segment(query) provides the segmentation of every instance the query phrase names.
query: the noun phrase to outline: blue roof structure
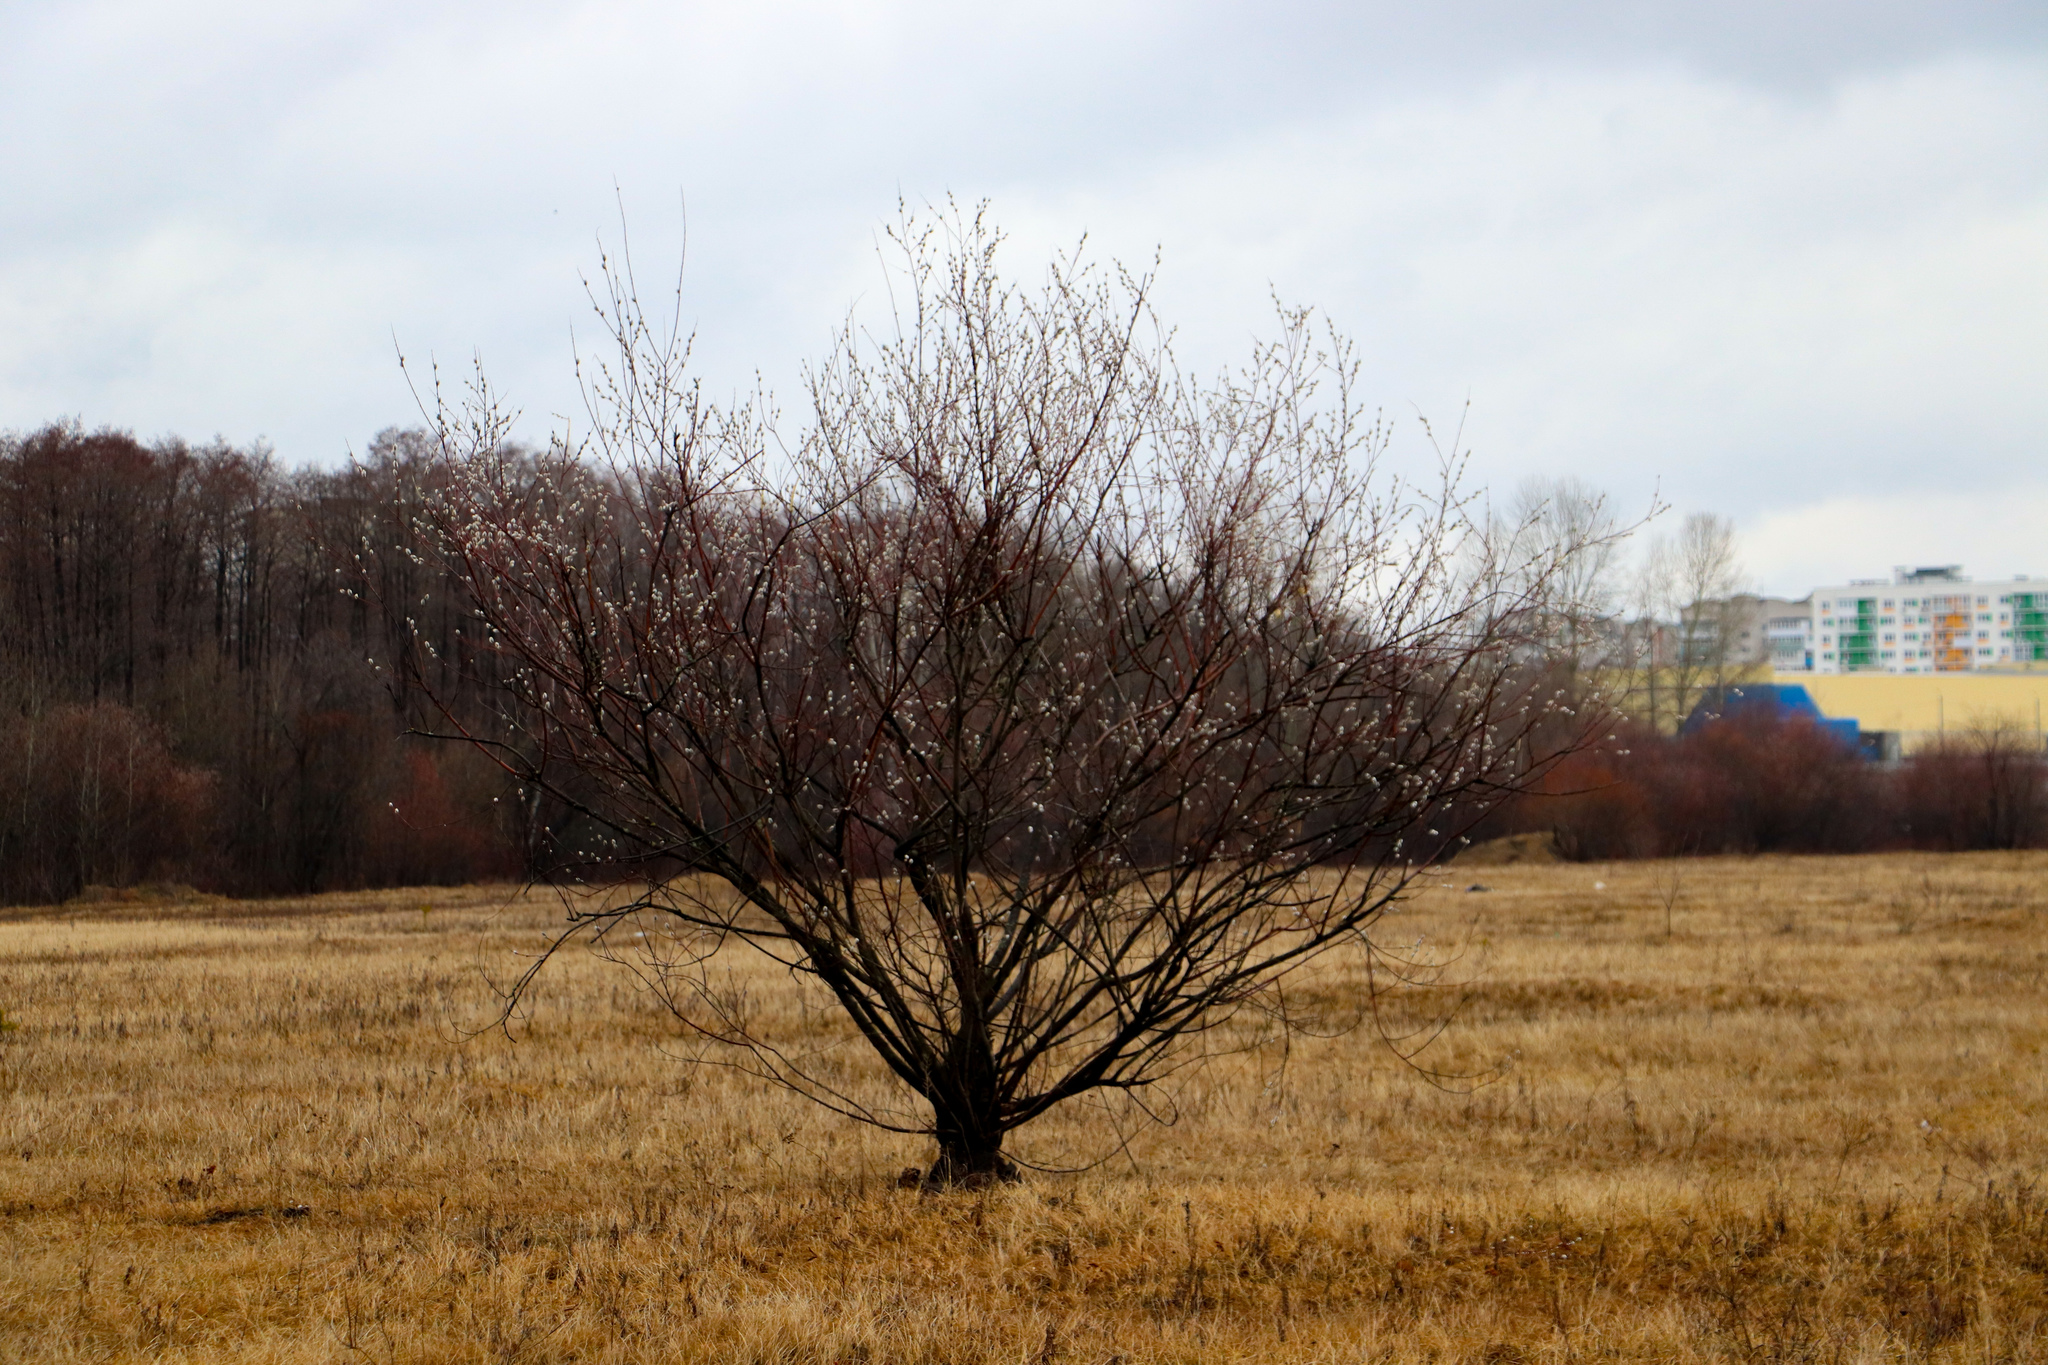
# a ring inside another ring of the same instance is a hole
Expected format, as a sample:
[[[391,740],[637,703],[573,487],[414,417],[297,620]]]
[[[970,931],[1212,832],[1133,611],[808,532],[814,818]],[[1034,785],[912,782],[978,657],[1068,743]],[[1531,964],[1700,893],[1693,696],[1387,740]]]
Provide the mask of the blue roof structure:
[[[1706,725],[1725,717],[1766,713],[1776,719],[1804,718],[1854,752],[1862,750],[1858,721],[1853,718],[1830,719],[1823,714],[1803,684],[1753,683],[1708,689],[1680,727],[1680,735],[1691,735]]]

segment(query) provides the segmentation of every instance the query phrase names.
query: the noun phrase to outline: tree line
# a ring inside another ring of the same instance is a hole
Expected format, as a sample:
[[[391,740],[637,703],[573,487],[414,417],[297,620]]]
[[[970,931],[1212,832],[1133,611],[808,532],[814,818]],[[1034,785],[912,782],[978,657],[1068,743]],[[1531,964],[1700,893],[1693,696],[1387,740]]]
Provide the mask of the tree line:
[[[418,674],[392,665],[410,656],[444,660],[441,693],[468,706],[461,607],[443,576],[416,552],[418,514],[435,474],[430,444],[418,433],[388,431],[339,470],[285,469],[267,449],[155,440],[67,423],[0,437],[0,802],[0,896],[11,902],[64,900],[91,886],[174,880],[229,894],[277,894],[402,883],[456,882],[517,872],[526,865],[539,813],[478,754],[421,739]]]
[[[428,550],[425,516],[448,472],[432,433],[390,429],[341,469],[287,469],[267,449],[155,440],[67,423],[0,437],[0,765],[0,897],[12,903],[63,900],[91,886],[177,881],[232,895],[289,894],[384,885],[450,883],[547,870],[572,840],[576,811],[517,782],[472,747],[427,738],[455,713],[489,731],[503,711],[464,589]],[[2048,842],[2048,774],[2025,734],[1964,736],[1882,771],[1800,726],[1749,716],[1680,738],[1637,725],[1574,759],[1485,827],[1553,829],[1568,856],[1606,858],[1765,850],[2026,847]],[[1613,619],[1618,571],[1604,548],[1585,559],[1553,668],[1582,703],[1612,689],[1614,635],[1598,633],[1595,614]],[[1607,543],[1595,494],[1562,484],[1524,493],[1515,515],[1547,540]],[[1728,574],[1725,526],[1686,526],[1675,549],[1692,570],[1681,604],[1699,615]],[[1706,687],[1725,670],[1717,652],[1665,689]]]

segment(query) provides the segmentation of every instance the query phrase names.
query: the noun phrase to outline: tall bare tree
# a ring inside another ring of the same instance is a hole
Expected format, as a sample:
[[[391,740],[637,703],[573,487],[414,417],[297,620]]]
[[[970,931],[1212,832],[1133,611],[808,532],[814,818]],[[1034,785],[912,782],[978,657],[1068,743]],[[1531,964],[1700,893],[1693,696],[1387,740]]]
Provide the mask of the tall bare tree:
[[[1733,673],[1731,598],[1742,586],[1742,572],[1735,552],[1733,522],[1710,512],[1689,514],[1673,537],[1658,537],[1650,546],[1637,574],[1634,595],[1638,623],[1632,644],[1640,688],[1653,727],[1676,729],[1707,689],[1727,685]]]
[[[647,319],[626,264],[608,271],[599,307],[614,344],[592,385],[592,440],[536,459],[506,453],[505,416],[485,392],[441,425],[449,472],[431,517],[449,573],[468,591],[506,692],[502,737],[463,733],[648,861],[637,896],[573,912],[562,938],[642,917],[645,971],[683,1022],[748,1068],[862,1120],[937,1138],[936,1182],[1009,1176],[1006,1136],[1062,1102],[1097,1091],[1137,1094],[1202,1052],[1205,1034],[1329,947],[1362,941],[1435,850],[1585,737],[1583,725],[1556,741],[1557,694],[1526,654],[1594,531],[1510,564],[1450,481],[1418,490],[1382,470],[1385,429],[1360,415],[1350,352],[1293,312],[1242,369],[1203,384],[1177,371],[1141,279],[1062,257],[1034,290],[1005,281],[987,223],[958,216],[897,226],[894,327],[877,338],[851,325],[811,378],[809,427],[784,449],[755,408],[715,409],[684,373],[687,340]],[[899,1100],[865,1098],[754,1019],[712,965],[737,940],[823,986],[905,1091]]]
[[[1549,649],[1574,695],[1581,695],[1580,673],[1618,667],[1623,644],[1614,626],[1625,588],[1619,553],[1633,528],[1625,526],[1606,495],[1575,475],[1530,478],[1518,487],[1492,540],[1508,547],[1510,562],[1526,566],[1523,571],[1548,580],[1530,587],[1550,605]],[[1659,509],[1653,501],[1648,513],[1653,517]]]

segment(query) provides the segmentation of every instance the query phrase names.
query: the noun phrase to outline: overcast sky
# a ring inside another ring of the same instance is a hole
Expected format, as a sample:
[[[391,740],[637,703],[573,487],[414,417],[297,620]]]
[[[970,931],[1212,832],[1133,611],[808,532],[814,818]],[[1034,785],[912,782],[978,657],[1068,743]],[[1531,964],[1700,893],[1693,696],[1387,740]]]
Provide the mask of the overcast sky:
[[[1531,475],[1579,474],[1636,509],[1658,488],[1675,509],[1733,516],[1751,579],[1776,592],[1887,572],[1895,562],[1961,562],[1981,579],[2048,567],[2048,6],[2029,3],[1628,3],[1028,4],[104,3],[7,0],[0,16],[0,427],[20,430],[66,416],[155,435],[271,441],[287,463],[338,462],[382,427],[419,420],[393,351],[463,367],[474,352],[541,438],[554,414],[579,411],[569,356],[600,234],[616,239],[619,189],[643,266],[673,263],[688,206],[687,308],[710,382],[732,387],[758,370],[785,395],[852,304],[879,286],[874,237],[898,200],[991,199],[1021,274],[1084,232],[1102,253],[1162,263],[1158,299],[1193,362],[1221,363],[1268,323],[1271,296],[1318,307],[1361,344],[1367,392],[1393,416],[1465,422],[1478,476],[1502,490]]]

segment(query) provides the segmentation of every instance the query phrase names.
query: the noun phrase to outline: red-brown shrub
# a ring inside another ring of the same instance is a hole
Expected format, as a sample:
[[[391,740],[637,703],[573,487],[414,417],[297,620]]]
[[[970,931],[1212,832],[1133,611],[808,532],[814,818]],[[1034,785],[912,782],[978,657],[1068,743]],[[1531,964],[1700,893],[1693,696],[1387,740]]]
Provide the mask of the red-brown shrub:
[[[1951,738],[1915,755],[1899,775],[1899,817],[1903,835],[1914,845],[1938,850],[2038,848],[2048,837],[2048,765],[2035,734],[1994,726]]]
[[[1548,828],[1565,857],[1588,860],[1723,853],[1868,851],[1906,847],[1946,850],[2037,847],[2048,842],[2048,762],[2032,733],[1997,727],[1957,736],[1888,767],[1869,762],[1828,732],[1800,716],[1751,711],[1720,718],[1678,738],[1625,730],[1603,748],[1574,756],[1488,834]]]
[[[0,806],[0,893],[10,900],[58,901],[94,884],[121,886],[147,879],[193,880],[207,828],[213,787],[211,774],[175,763],[159,726],[127,707],[104,703],[55,707],[15,719],[0,738],[0,760],[8,779]]]
[[[492,820],[495,794],[505,786],[496,770],[480,771],[472,753],[443,747],[434,753],[416,747],[400,754],[389,799],[366,813],[368,845],[361,860],[361,876],[371,885],[446,885],[514,875],[520,870],[517,849],[502,820]]]
[[[1785,851],[1846,851],[1883,844],[1891,835],[1890,799],[1884,776],[1834,736],[1801,716],[1752,711],[1714,721],[1676,739],[1633,729],[1602,749],[1577,756],[1547,783],[1548,793],[1525,803],[1517,818],[1525,828],[1551,828],[1564,855],[1580,859],[1612,859],[1692,854]]]

